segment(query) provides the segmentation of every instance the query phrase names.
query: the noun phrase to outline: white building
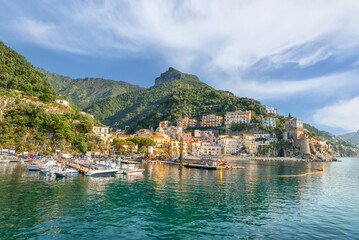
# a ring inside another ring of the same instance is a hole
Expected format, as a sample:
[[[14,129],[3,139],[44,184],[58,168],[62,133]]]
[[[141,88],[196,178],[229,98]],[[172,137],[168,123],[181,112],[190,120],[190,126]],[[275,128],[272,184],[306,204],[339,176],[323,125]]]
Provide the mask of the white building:
[[[267,127],[271,127],[275,128],[276,126],[276,118],[270,117],[266,117],[262,119],[262,125]]]
[[[220,136],[220,142],[223,147],[223,153],[226,154],[238,154],[243,146],[242,139],[238,136]]]
[[[278,114],[278,110],[277,109],[273,107],[265,106],[265,110],[267,114],[272,114],[277,115]]]
[[[107,127],[100,127],[94,126],[93,128],[93,132],[95,136],[102,137],[108,137],[109,135],[109,128]]]

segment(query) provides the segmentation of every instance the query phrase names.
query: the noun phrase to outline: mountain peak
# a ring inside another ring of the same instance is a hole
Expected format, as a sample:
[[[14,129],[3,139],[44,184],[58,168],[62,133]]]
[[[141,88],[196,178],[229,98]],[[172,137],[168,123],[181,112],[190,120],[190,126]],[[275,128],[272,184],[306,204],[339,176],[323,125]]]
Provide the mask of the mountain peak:
[[[176,69],[172,67],[168,67],[170,68],[165,72],[155,79],[155,85],[158,85],[162,83],[169,82],[177,80],[186,79],[195,80],[199,81],[199,79],[197,76],[185,73],[183,73]]]

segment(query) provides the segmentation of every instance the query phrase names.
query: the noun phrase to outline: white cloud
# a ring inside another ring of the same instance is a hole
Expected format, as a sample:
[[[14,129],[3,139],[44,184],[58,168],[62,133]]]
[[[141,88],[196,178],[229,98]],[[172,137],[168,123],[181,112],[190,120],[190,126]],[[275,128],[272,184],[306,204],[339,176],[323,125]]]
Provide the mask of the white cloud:
[[[193,56],[204,59],[208,64],[221,69],[245,68],[266,56],[274,61],[296,62],[302,65],[311,64],[326,58],[334,53],[338,46],[348,48],[358,45],[359,15],[359,2],[355,0],[330,1],[326,0],[320,1],[303,0],[299,1],[267,0],[244,1],[236,0],[221,1],[217,0],[210,1],[206,0],[186,1],[143,0],[133,1],[103,0],[105,1],[73,1],[66,4],[51,2],[52,9],[58,9],[56,19],[47,18],[46,23],[26,16],[21,21],[15,21],[15,27],[24,29],[24,35],[30,34],[28,40],[40,43],[63,50],[65,45],[67,51],[82,52],[89,54],[98,54],[102,52],[121,55],[125,52],[158,51],[173,61],[175,54],[186,52],[192,56],[188,61],[193,61]],[[316,41],[321,41],[322,47],[316,50],[292,52],[288,50]],[[37,4],[46,4],[44,0]]]
[[[337,81],[341,74],[295,81],[285,80],[246,80],[242,73],[261,60],[266,59],[271,67],[277,67],[287,63],[294,63],[301,67],[306,67],[334,56],[349,56],[355,54],[359,44],[359,1],[355,0],[300,0],[296,1],[278,0],[229,0],[225,1],[215,0],[189,0],[185,1],[165,0],[118,0],[60,1],[34,0],[33,6],[41,6],[41,11],[23,11],[18,15],[12,15],[13,21],[10,26],[18,33],[23,33],[23,41],[32,41],[51,48],[95,56],[125,57],[134,56],[145,57],[152,54],[161,55],[168,61],[168,65],[181,67],[185,71],[191,72],[199,68],[201,72],[212,72],[206,76],[217,87],[260,98],[276,98],[311,91],[331,92],[339,87],[348,86],[350,80]],[[219,80],[210,76],[225,72],[228,73],[228,78]],[[326,84],[327,79],[330,84]]]
[[[271,80],[257,81],[255,80],[241,79],[240,74],[235,77],[235,73],[229,74],[232,76],[225,79],[227,81],[220,81],[216,83],[215,87],[220,88],[222,87],[236,93],[241,96],[246,96],[261,100],[268,99],[285,99],[292,96],[300,94],[303,97],[316,97],[324,98],[333,95],[337,95],[339,90],[351,88],[357,89],[359,84],[357,80],[359,75],[359,71],[348,71],[348,72],[332,74],[330,75],[303,80],[291,81],[285,80],[279,81]]]
[[[316,111],[314,115],[314,121],[318,124],[320,124],[324,126],[336,128],[340,128],[347,131],[357,131],[359,128],[359,96],[348,100],[339,102],[329,106],[327,106]]]

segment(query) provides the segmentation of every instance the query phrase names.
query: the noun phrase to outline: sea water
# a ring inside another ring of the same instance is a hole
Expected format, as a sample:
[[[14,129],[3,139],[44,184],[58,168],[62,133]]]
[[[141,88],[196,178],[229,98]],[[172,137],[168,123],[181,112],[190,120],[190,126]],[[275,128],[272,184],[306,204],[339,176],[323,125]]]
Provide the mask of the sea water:
[[[13,163],[0,165],[0,239],[7,239],[359,239],[359,158],[345,158],[340,162],[324,163],[324,172],[317,172],[321,167],[321,163],[295,162],[263,162],[253,161],[240,163],[246,169],[239,169],[216,171],[195,169],[163,164],[147,164],[142,166],[147,170],[141,176],[90,177],[81,176],[74,178],[59,179],[27,171],[25,167]]]

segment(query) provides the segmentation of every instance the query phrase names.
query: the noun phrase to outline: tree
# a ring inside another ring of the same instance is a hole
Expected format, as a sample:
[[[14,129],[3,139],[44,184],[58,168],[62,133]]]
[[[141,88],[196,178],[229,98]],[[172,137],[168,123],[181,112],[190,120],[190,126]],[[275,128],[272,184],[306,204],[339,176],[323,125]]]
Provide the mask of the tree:
[[[126,145],[127,145],[127,141],[124,139],[114,138],[113,141],[112,145],[114,145],[118,151],[122,151],[124,150]]]

